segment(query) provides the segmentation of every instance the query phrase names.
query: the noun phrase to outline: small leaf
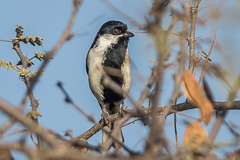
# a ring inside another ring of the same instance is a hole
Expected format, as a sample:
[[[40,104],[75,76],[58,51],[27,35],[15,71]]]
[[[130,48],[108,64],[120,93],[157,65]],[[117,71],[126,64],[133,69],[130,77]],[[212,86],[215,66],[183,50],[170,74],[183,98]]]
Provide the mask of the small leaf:
[[[18,28],[24,30],[26,28],[22,25],[18,26]]]
[[[27,117],[34,120],[37,120],[38,116],[42,117],[42,115],[37,111],[31,111],[27,113]]]
[[[35,44],[33,40],[31,39],[29,39],[29,43],[33,45],[34,47],[35,45]]]
[[[2,62],[4,68],[8,67],[7,66],[7,62],[2,61],[4,62]]]
[[[35,46],[35,44],[40,45],[38,46],[43,46],[43,43],[41,41],[45,40],[41,37],[31,36],[29,36],[25,35],[25,37],[18,35],[18,36],[14,38],[14,39],[24,42],[26,45],[28,42],[32,45]]]
[[[30,73],[31,72],[27,69],[23,68],[22,69],[17,71],[18,74],[23,77],[27,77]]]
[[[0,60],[0,68],[2,66],[3,67],[8,69],[6,70],[10,70],[12,68],[14,71],[16,69],[14,64],[10,63],[12,62],[7,62]]]
[[[39,40],[44,41],[44,38],[42,37],[37,37]]]
[[[11,64],[7,63],[7,70],[10,70],[11,66]]]
[[[41,61],[41,60],[45,60],[47,57],[47,54],[36,52],[34,52],[35,57]],[[48,57],[48,58],[53,59],[53,57]]]
[[[187,127],[185,133],[183,142],[184,146],[186,146],[192,148],[196,148],[202,145],[204,141],[206,141],[208,139],[208,135],[206,130],[202,126],[199,121],[195,121],[197,122],[190,123]]]
[[[204,92],[200,84],[197,80],[192,74],[191,72],[185,69],[184,71],[183,80],[183,85],[185,93],[187,96],[187,98],[199,108],[201,112],[201,119],[207,124],[209,124],[211,122],[213,114],[213,107],[210,101],[205,97]]]

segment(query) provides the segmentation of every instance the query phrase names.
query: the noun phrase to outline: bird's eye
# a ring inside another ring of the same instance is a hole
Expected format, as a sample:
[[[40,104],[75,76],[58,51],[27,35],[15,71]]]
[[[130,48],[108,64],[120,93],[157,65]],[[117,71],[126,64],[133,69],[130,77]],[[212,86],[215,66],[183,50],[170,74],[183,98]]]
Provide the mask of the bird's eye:
[[[115,34],[116,35],[121,33],[121,32],[118,28],[114,28],[113,30],[113,34]]]

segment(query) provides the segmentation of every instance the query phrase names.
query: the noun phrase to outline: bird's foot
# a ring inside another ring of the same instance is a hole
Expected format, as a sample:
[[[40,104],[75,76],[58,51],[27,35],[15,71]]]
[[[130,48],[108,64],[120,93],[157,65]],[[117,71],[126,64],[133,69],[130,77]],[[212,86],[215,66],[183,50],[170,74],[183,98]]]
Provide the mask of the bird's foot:
[[[115,122],[119,117],[119,113],[112,114],[108,114],[110,113],[104,108],[102,108],[102,118],[106,124],[107,126],[111,127],[111,124]]]
[[[102,118],[107,125],[108,126],[110,127],[111,125],[111,123],[108,118],[109,118],[109,114],[105,107],[103,107],[102,110]]]

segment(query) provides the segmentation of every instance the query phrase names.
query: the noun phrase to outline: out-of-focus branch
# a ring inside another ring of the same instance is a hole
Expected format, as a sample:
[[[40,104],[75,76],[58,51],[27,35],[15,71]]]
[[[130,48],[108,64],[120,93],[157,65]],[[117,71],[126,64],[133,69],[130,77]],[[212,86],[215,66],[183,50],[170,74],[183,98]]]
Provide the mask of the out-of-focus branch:
[[[167,31],[164,31],[161,26],[158,25],[161,24],[161,19],[163,18],[164,12],[166,5],[165,6],[166,1],[162,1],[156,0],[153,4],[150,12],[152,16],[153,14],[154,19],[154,23],[150,23],[149,26],[149,31],[154,39],[158,55],[156,67],[156,79],[155,88],[156,92],[154,94],[152,98],[152,116],[153,116],[151,124],[151,128],[149,137],[147,141],[146,149],[151,152],[159,152],[159,150],[162,150],[161,147],[165,147],[166,150],[170,156],[171,158],[171,152],[168,146],[164,141],[166,140],[163,135],[162,128],[163,125],[165,121],[165,116],[160,117],[160,119],[156,119],[157,112],[157,108],[160,95],[159,90],[161,87],[162,83],[162,79],[165,67],[164,62],[168,60],[169,48],[168,40],[169,36],[169,35],[175,24],[177,20],[176,19],[173,5],[171,2],[170,5],[172,13],[173,16],[172,21]],[[178,78],[175,89],[174,94],[176,94],[177,96],[171,97],[175,100],[178,96],[178,92],[179,87],[181,79],[181,75],[180,73],[180,78]],[[171,107],[171,105],[167,105],[169,106],[165,108],[163,115],[167,115]],[[185,59],[181,54],[182,60],[184,64]],[[187,11],[188,9],[183,8]],[[185,54],[184,49],[183,52]],[[186,33],[185,31],[183,34]],[[182,66],[182,62],[181,65],[179,66]],[[161,156],[161,153],[157,153],[160,154]],[[160,149],[155,149],[158,148]]]
[[[16,142],[8,144],[0,143],[0,148],[3,149],[8,149],[20,151],[24,153],[28,156],[29,159],[40,160],[36,150],[33,149],[25,145],[24,143],[20,142]],[[5,160],[11,160],[9,159],[2,159]],[[1,159],[1,155],[0,157]]]
[[[156,67],[155,65],[152,69],[152,73],[145,88],[144,89],[141,93],[141,95],[139,99],[136,104],[136,107],[139,108],[140,106],[148,96],[149,95],[149,91],[156,80],[156,74],[155,76],[156,72]]]
[[[215,139],[218,132],[219,132],[220,128],[224,122],[225,118],[226,117],[229,110],[234,104],[232,100],[235,98],[239,90],[240,86],[240,75],[239,75],[235,82],[231,91],[229,94],[228,101],[226,103],[225,109],[223,111],[218,117],[212,130],[210,133],[209,138],[211,141],[215,141],[213,140]]]
[[[185,56],[186,58],[185,52],[186,54],[185,38],[187,37],[188,31],[188,20],[190,15],[189,14],[189,9],[191,5],[192,2],[190,1],[183,6],[184,11],[183,15],[184,19],[183,20],[183,24],[181,36],[180,43],[181,50],[180,51],[179,68],[178,74],[175,74],[175,85],[173,93],[169,102],[167,106],[164,110],[163,115],[159,120],[159,128],[162,129],[164,125],[165,119],[165,118],[169,113],[171,109],[172,104],[176,101],[179,95],[179,90],[182,80],[183,73],[185,66],[184,68],[185,60]]]
[[[157,152],[155,151],[159,150],[154,147],[158,146],[157,148],[161,147],[163,145],[159,145],[159,140],[157,140],[160,135],[161,137],[161,134],[157,125],[157,117],[156,119],[157,108],[159,101],[160,97],[160,93],[159,91],[161,87],[164,70],[165,68],[164,63],[167,59],[169,51],[168,45],[167,43],[169,34],[165,31],[159,26],[160,18],[158,14],[152,13],[155,18],[154,22],[148,24],[148,30],[154,40],[157,52],[157,59],[156,66],[155,64],[156,69],[154,74],[156,79],[155,83],[155,87],[154,89],[155,91],[151,99],[152,104],[152,108],[151,106],[153,117],[151,123],[151,128],[148,140],[147,141],[146,150],[152,152]],[[155,10],[153,7],[151,12],[156,11],[154,6]],[[161,5],[158,7],[162,6],[162,4],[158,4]],[[155,148],[154,150],[152,149]]]
[[[14,118],[10,118],[8,122],[3,125],[0,129],[0,139],[2,139],[4,132],[6,132],[15,122]]]
[[[14,142],[16,143],[4,144],[0,143],[0,148],[3,149],[9,149],[19,151],[25,153],[28,157],[29,159],[34,160],[53,159],[51,160],[63,159],[76,160],[76,159],[95,160],[99,159],[99,158],[93,155],[84,153],[77,150],[70,149],[60,150],[60,151],[56,149],[57,150],[45,150],[39,151],[39,152],[29,147],[23,143],[21,142]]]
[[[45,140],[49,145],[57,148],[59,147],[59,143],[57,139],[56,139],[52,136],[47,133],[47,132],[42,129],[37,125],[20,112],[19,109],[15,108],[9,104],[5,102],[1,99],[0,100],[0,110],[7,114],[9,116],[13,118],[20,123],[26,127],[29,131],[30,132],[35,133]]]
[[[73,35],[71,34],[71,30],[74,23],[79,9],[82,3],[82,0],[74,0],[73,3],[73,10],[69,20],[66,28],[58,42],[55,45],[51,51],[50,51],[46,54],[46,58],[43,63],[40,67],[36,75],[31,81],[31,86],[28,88],[32,89],[39,78],[41,72],[42,72],[49,62],[50,58],[55,56],[58,51],[63,45],[65,42],[71,39]]]

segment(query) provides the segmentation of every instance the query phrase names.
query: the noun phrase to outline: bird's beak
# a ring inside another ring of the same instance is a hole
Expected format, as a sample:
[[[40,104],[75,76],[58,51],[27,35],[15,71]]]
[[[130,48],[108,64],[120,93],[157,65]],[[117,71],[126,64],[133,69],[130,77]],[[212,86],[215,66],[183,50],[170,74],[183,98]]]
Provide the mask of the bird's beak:
[[[124,33],[124,37],[128,38],[129,37],[134,37],[135,35],[131,32],[127,31]]]

